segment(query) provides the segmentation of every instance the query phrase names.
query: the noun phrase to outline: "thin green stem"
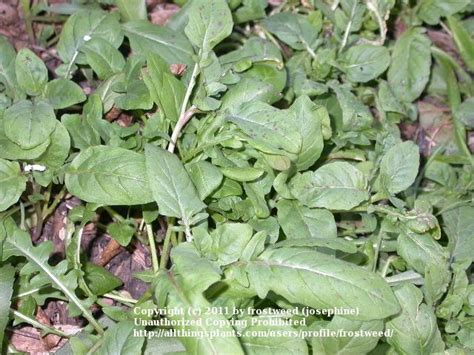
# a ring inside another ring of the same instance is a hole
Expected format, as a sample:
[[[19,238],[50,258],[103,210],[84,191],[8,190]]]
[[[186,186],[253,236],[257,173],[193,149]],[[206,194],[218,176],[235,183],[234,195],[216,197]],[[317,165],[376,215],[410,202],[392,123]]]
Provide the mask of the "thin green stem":
[[[21,3],[23,15],[25,23],[26,30],[31,43],[34,43],[35,38],[33,29],[32,24],[31,17],[30,4],[30,0],[21,0]]]
[[[174,222],[174,218],[169,218],[168,221],[167,229],[164,242],[163,247],[160,263],[160,268],[161,270],[165,269],[168,263],[171,246],[171,239],[173,226]]]
[[[180,133],[182,129],[194,114],[196,112],[196,108],[193,105],[188,111],[187,107],[188,105],[200,71],[198,62],[196,63],[193,69],[189,83],[181,106],[179,118],[173,130],[170,141],[168,147],[169,152],[173,153]],[[201,51],[198,56],[199,60],[201,56]]]
[[[159,270],[159,263],[156,249],[156,245],[154,236],[151,224],[146,224],[146,230],[149,244],[150,248],[150,254],[151,252],[153,270],[156,274]]]
[[[71,336],[70,335],[59,330],[41,323],[34,319],[16,310],[10,308],[10,312],[16,317],[36,328],[41,330],[47,333],[55,334],[56,335],[64,338],[68,338]]]
[[[107,293],[103,295],[103,297],[115,300],[116,301],[120,302],[127,305],[131,304],[135,304],[138,303],[138,300],[126,297],[120,296],[122,295],[118,295],[111,293]]]

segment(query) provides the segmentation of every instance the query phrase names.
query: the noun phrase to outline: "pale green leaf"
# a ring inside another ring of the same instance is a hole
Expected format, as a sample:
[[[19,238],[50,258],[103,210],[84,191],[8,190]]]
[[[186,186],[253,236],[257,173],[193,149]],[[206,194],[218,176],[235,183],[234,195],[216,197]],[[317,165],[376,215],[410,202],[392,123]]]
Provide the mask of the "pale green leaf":
[[[444,351],[444,345],[442,341],[435,316],[431,308],[422,302],[423,297],[421,291],[411,284],[406,283],[395,289],[395,294],[401,306],[401,313],[388,321],[385,328],[393,332],[393,336],[387,338],[388,343],[394,347],[398,353],[407,354],[432,354]]]
[[[17,54],[15,62],[15,69],[17,81],[18,83],[28,95],[36,96],[41,94],[48,80],[48,71],[43,61],[30,50],[26,48],[22,48]]]
[[[22,173],[20,169],[20,165],[16,162],[11,162],[0,158],[0,211],[4,211],[17,202],[23,192],[26,188],[26,184],[27,178]]]
[[[26,100],[22,100],[7,109],[5,112],[3,121],[5,134],[10,140],[24,149],[31,149],[43,143],[47,140],[56,127],[56,117],[53,108],[47,103],[43,101],[39,101],[35,103]]]
[[[378,77],[387,69],[390,64],[390,55],[388,50],[386,47],[367,44],[361,44],[349,48],[342,58],[342,68],[347,75],[349,80],[353,82],[358,82],[365,83]]]
[[[333,214],[327,210],[321,209],[312,209],[302,206],[298,201],[282,200],[277,203],[278,215],[278,221],[288,239],[299,238],[337,238],[337,229]]]
[[[366,320],[383,319],[398,312],[400,308],[394,295],[387,283],[378,275],[355,265],[318,252],[300,248],[282,248],[266,251],[255,261],[249,263],[247,270],[252,285],[257,291],[260,297],[264,299],[270,290],[282,296],[291,302],[315,308],[326,308],[341,307],[347,309],[353,309],[353,315],[346,315],[346,318],[356,320]],[[356,315],[354,310],[359,310]]]
[[[200,49],[206,57],[209,52],[232,32],[233,24],[232,16],[229,8],[225,0],[193,0],[189,11],[189,20],[185,28],[186,35],[194,45]]]
[[[148,144],[145,147],[146,174],[153,197],[159,207],[160,214],[167,216],[181,218],[186,225],[189,225],[190,220],[193,215],[201,211],[205,206],[201,201],[193,184],[182,163],[177,156],[163,149]]]
[[[396,42],[392,55],[392,61],[387,75],[388,81],[393,91],[400,100],[409,103],[415,100],[420,96],[429,80],[431,63],[431,58],[430,41],[424,34],[420,28],[411,28],[404,33]]]
[[[352,165],[346,162],[333,162],[323,166],[314,172],[309,171],[295,176],[290,182],[291,193],[305,206],[312,207],[326,208],[336,210],[348,210],[358,205],[369,198],[369,194],[367,190],[367,180],[362,172]]]
[[[138,153],[121,148],[108,146],[96,146],[88,148],[80,153],[72,162],[66,174],[65,181],[67,187],[70,192],[85,201],[108,205],[125,205],[144,204],[154,201],[151,193],[145,167],[145,158],[143,154]]]
[[[380,177],[382,185],[389,193],[394,194],[405,190],[411,186],[417,176],[420,162],[419,149],[417,145],[410,141],[405,141],[392,146],[383,157],[380,164]]]
[[[53,108],[58,109],[63,109],[82,102],[86,100],[86,96],[80,86],[74,82],[66,79],[56,79],[51,81],[46,85],[44,97],[45,97]]]

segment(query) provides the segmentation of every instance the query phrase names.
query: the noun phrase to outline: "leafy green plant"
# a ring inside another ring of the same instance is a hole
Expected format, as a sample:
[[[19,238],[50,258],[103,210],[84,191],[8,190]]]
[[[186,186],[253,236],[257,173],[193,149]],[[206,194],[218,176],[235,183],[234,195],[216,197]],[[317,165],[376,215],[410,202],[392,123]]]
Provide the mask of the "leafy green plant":
[[[468,1],[423,0],[416,3],[385,1],[285,1],[275,7],[264,1],[189,0],[163,27],[148,22],[146,1],[73,1],[67,6],[26,6],[27,21],[41,21],[42,16],[62,15],[62,28],[49,43],[61,63],[52,69],[31,49],[16,49],[0,35],[0,332],[5,350],[17,346],[7,334],[26,324],[64,339],[58,353],[142,354],[146,353],[233,354],[287,353],[302,354],[467,354],[474,351],[474,289],[472,285],[472,264],[474,257],[474,161],[470,145],[473,101],[472,4]],[[93,260],[84,243],[87,225],[108,233],[117,250],[143,248],[151,260],[147,268],[132,275],[148,285],[135,300],[118,273]],[[38,321],[38,310],[57,300],[67,303],[67,315],[81,320],[78,331]],[[64,215],[60,241],[52,243],[47,224],[65,201],[73,201]],[[406,133],[408,126],[417,128],[418,139]],[[437,36],[450,39],[448,51]],[[117,111],[129,120],[117,123]],[[332,337],[317,336],[329,330]]]

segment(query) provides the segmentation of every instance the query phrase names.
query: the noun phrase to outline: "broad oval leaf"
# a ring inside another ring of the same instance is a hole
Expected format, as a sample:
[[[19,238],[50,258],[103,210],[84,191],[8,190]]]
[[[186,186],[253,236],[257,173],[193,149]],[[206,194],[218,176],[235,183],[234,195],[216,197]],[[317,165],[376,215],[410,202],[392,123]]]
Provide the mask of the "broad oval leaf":
[[[42,155],[46,150],[50,143],[50,138],[48,138],[41,144],[33,148],[29,149],[24,149],[6,137],[4,130],[4,126],[3,119],[0,119],[0,158],[11,160],[30,160],[35,159]]]
[[[46,86],[44,95],[52,107],[56,109],[62,109],[76,104],[82,102],[86,100],[86,96],[80,86],[74,82],[70,80],[64,79],[56,79],[49,82]]]
[[[472,2],[469,0],[423,0],[417,5],[418,9],[418,17],[425,22],[430,25],[436,25],[440,23],[440,18],[452,15],[462,10]]]
[[[256,289],[260,297],[264,298],[270,290],[282,296],[292,303],[302,304],[314,308],[332,308],[337,307],[354,309],[353,314],[344,316],[345,318],[365,321],[385,318],[397,313],[400,309],[398,302],[388,284],[378,275],[358,266],[315,251],[299,248],[281,248],[266,251],[255,261],[248,263],[247,270],[252,286]]]
[[[23,175],[20,169],[20,165],[16,162],[11,162],[0,158],[0,211],[4,211],[12,205],[17,202],[23,191],[25,190],[27,178]]]
[[[358,332],[363,335],[359,337],[312,337],[311,342],[314,354],[327,355],[332,355],[334,354],[343,355],[366,354],[375,348],[380,338],[376,336],[365,336],[365,334],[372,334],[383,331],[384,327],[384,323],[378,320],[367,322],[354,321],[338,316],[334,316],[329,324],[323,324],[316,322],[311,325],[311,330],[329,329],[335,331],[343,330],[347,332]]]
[[[138,355],[142,354],[141,349],[145,341],[145,337],[140,337],[135,335],[137,328],[132,321],[123,321],[116,324],[113,324],[105,333],[102,337],[103,344],[95,353],[98,355],[124,354],[131,355]]]
[[[337,237],[337,227],[332,213],[324,209],[311,209],[301,205],[298,201],[282,200],[277,203],[278,215],[278,221],[280,224],[288,239],[307,238],[328,238],[333,239]]]
[[[39,58],[30,50],[26,48],[22,48],[17,54],[15,62],[15,71],[18,84],[23,88],[28,95],[35,96],[41,94],[48,80],[48,71],[43,61]]]
[[[324,146],[324,140],[322,131],[324,123],[330,124],[328,112],[325,107],[316,105],[306,96],[300,96],[295,101],[289,110],[295,113],[295,124],[299,131],[302,137],[302,143],[301,150],[295,163],[298,170],[302,170],[310,168],[319,158]]]
[[[397,353],[408,354],[432,354],[444,351],[444,345],[442,341],[438,327],[436,318],[431,307],[422,303],[423,297],[422,292],[415,286],[409,283],[405,283],[395,290],[395,294],[401,306],[401,313],[387,322],[386,329],[393,331],[393,335],[387,338],[387,342],[396,349]]]
[[[191,217],[206,207],[199,198],[196,189],[179,158],[175,155],[161,148],[149,144],[145,146],[146,174],[148,178],[152,195],[159,207],[160,214],[167,216],[181,218],[188,227]]]
[[[136,21],[130,21],[123,25],[125,35],[129,38],[132,49],[134,53],[140,54],[145,56],[150,54],[150,52],[157,54],[163,58],[168,64],[179,63],[185,64],[189,67],[195,64],[193,59],[194,51],[192,46],[188,39],[182,33],[163,27],[151,24],[149,21],[140,20]]]
[[[117,13],[108,13],[104,11],[96,10],[80,10],[71,15],[64,25],[57,47],[58,54],[65,63],[74,63],[72,62],[84,63],[83,55],[79,53],[83,46],[92,39],[97,37],[106,40],[117,49],[123,41],[123,33],[119,23]]]
[[[5,112],[3,121],[5,134],[10,140],[24,149],[30,149],[38,146],[46,141],[54,130],[57,122],[53,108],[45,102],[41,101],[34,103],[23,99],[7,109]]]
[[[364,83],[374,79],[381,75],[386,70],[390,64],[390,55],[388,50],[386,47],[369,44],[363,44],[351,47],[344,55],[342,61],[343,59],[342,67],[344,71],[348,76],[349,80],[353,82],[359,82]]]
[[[228,36],[232,31],[233,24],[232,15],[226,1],[224,0],[192,0],[188,22],[185,28],[186,35],[195,46],[201,49],[205,56],[219,43]]]
[[[418,172],[420,159],[419,156],[419,149],[417,145],[410,141],[405,141],[392,146],[382,158],[380,166],[380,177],[382,185],[389,193],[394,194],[406,190],[414,182]]]
[[[291,192],[304,206],[326,208],[336,210],[348,210],[358,205],[369,198],[369,194],[367,190],[367,180],[362,172],[352,165],[346,162],[335,162],[324,165],[314,172],[308,172],[295,176],[290,182]]]
[[[264,334],[270,331],[285,334],[296,334],[297,330],[289,325],[266,325],[269,324],[275,323],[277,317],[273,316],[263,316],[251,318],[244,318],[245,322],[248,326],[243,329],[242,333],[243,335],[240,339],[242,345],[247,355],[266,355],[285,354],[304,355],[308,354],[308,346],[305,340],[297,336],[283,336],[279,337],[267,336],[268,337],[257,336],[257,334]],[[251,334],[255,334],[255,336],[251,336]],[[283,323],[286,320],[282,319]]]
[[[387,75],[390,86],[398,98],[405,102],[411,102],[420,96],[429,80],[431,63],[431,57],[430,40],[425,36],[420,28],[413,28],[406,31],[396,42],[392,56],[392,61]]]
[[[206,161],[198,161],[186,165],[185,167],[198,192],[200,199],[203,200],[218,188],[221,183],[223,179],[223,175],[217,167],[210,163]]]
[[[250,102],[244,105],[236,112],[232,112],[227,115],[227,119],[237,125],[244,133],[248,135],[251,141],[269,153],[282,153],[286,152],[296,154],[300,151],[302,139],[300,133],[293,127],[292,120],[288,120],[288,112],[283,111],[261,102]]]
[[[65,176],[65,181],[68,191],[85,201],[107,205],[132,205],[149,203],[153,201],[146,172],[144,155],[142,154],[121,148],[108,146],[97,146],[88,148],[80,153],[72,162]]]

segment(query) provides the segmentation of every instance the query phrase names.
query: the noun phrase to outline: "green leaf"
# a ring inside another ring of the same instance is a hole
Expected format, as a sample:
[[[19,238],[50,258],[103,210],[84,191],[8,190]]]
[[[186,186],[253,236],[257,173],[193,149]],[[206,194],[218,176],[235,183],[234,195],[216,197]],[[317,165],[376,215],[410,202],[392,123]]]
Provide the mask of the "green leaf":
[[[300,50],[314,50],[315,45],[318,37],[318,32],[307,19],[306,17],[288,12],[283,12],[266,18],[262,21],[264,26],[272,33],[276,35],[281,40],[295,49]]]
[[[422,0],[418,5],[418,10],[417,14],[419,18],[425,22],[430,25],[435,25],[439,24],[441,17],[445,17],[450,16],[464,9],[468,5],[470,4],[470,0]]]
[[[141,348],[142,348],[146,337],[136,336],[135,331],[142,329],[136,327],[133,321],[123,321],[111,326],[102,337],[102,346],[94,352],[99,355],[123,354],[138,355],[142,354]]]
[[[96,295],[102,295],[113,290],[118,287],[122,285],[122,281],[117,277],[112,274],[104,268],[89,262],[83,266],[84,273],[84,278],[90,290]]]
[[[100,38],[107,41],[115,48],[119,47],[123,40],[123,33],[119,23],[117,13],[108,13],[104,11],[94,10],[81,10],[76,12],[71,16],[67,20],[63,27],[57,47],[59,57],[66,63],[76,63],[85,64],[85,57],[80,52],[84,45],[89,41],[95,38]]]
[[[240,259],[245,248],[252,237],[253,233],[253,229],[249,224],[237,223],[225,223],[220,225],[211,233],[213,246],[212,247],[212,251],[214,254],[220,265],[227,265]]]
[[[22,173],[20,169],[20,165],[16,162],[11,162],[0,158],[0,211],[4,211],[17,202],[23,192],[26,188],[26,184],[27,178]]]
[[[15,276],[15,268],[7,264],[0,266],[0,331],[0,344],[3,344],[4,337],[5,333],[5,329],[7,325],[9,320],[10,306],[10,302],[13,291],[13,284]]]
[[[264,174],[264,170],[252,167],[220,167],[219,169],[224,176],[233,180],[242,182],[253,181],[260,177]]]
[[[50,143],[48,147],[44,153],[35,161],[40,164],[44,165],[48,168],[52,169],[61,167],[64,162],[69,155],[70,147],[70,139],[69,134],[67,130],[61,122],[57,121],[55,130],[50,137]]]
[[[397,313],[400,309],[397,300],[387,283],[378,275],[360,267],[318,252],[300,248],[282,248],[266,251],[255,261],[248,263],[247,270],[251,284],[257,291],[260,298],[265,298],[269,290],[282,296],[291,302],[315,308],[326,308],[341,307],[347,309],[358,309],[358,314],[345,315],[349,319],[364,321],[378,319],[382,319]]]
[[[380,338],[376,336],[365,336],[362,334],[374,334],[371,332],[380,332],[384,330],[384,325],[382,321],[377,321],[363,322],[346,319],[340,316],[334,316],[329,324],[323,324],[316,322],[311,326],[311,330],[329,329],[336,332],[343,330],[347,332],[358,332],[363,335],[359,337],[344,336],[340,337],[311,337],[311,343],[314,353],[324,355],[329,355],[336,354],[341,355],[364,354],[368,354],[377,344]]]
[[[133,20],[147,20],[146,0],[117,0],[116,3],[117,6],[122,18],[125,22]]]
[[[186,226],[189,226],[191,217],[206,207],[201,201],[193,184],[182,163],[177,156],[163,149],[147,144],[145,148],[146,175],[149,180],[149,185],[154,199],[159,206],[160,214],[167,216],[181,218]]]
[[[44,96],[48,101],[51,106],[55,109],[63,109],[74,105],[82,102],[86,100],[86,96],[80,86],[74,82],[66,79],[56,79],[49,82],[46,86]]]
[[[271,316],[262,316],[251,318],[244,318],[248,326],[241,331],[243,335],[240,340],[246,354],[253,355],[295,354],[302,355],[309,354],[307,345],[305,340],[296,336],[286,336],[276,337],[268,336],[266,337],[258,336],[258,334],[265,334],[270,331],[276,334],[294,334],[295,329],[289,325],[266,325],[269,323],[275,322],[279,319],[273,315]],[[284,322],[284,318],[280,320]]]
[[[211,194],[218,188],[221,183],[223,179],[223,175],[217,167],[206,161],[198,161],[186,165],[185,167],[198,193],[200,199],[203,200]]]
[[[455,18],[450,16],[448,19],[448,23],[451,30],[453,38],[459,50],[461,57],[468,68],[474,73],[474,40],[467,30],[459,20]]]
[[[224,39],[229,36],[232,31],[233,23],[231,12],[225,0],[193,0],[190,6],[189,19],[185,29],[185,34],[193,44],[201,50],[205,58],[211,50]]]
[[[398,254],[403,257],[410,267],[421,274],[425,274],[425,268],[431,265],[443,266],[447,269],[448,254],[446,250],[430,236],[427,234],[403,233],[398,236],[397,250]]]
[[[100,137],[97,131],[96,131],[88,124],[84,118],[77,114],[66,114],[62,116],[61,121],[68,131],[71,137],[73,147],[83,150],[89,147],[99,145],[100,143]]]
[[[48,71],[43,61],[39,58],[30,50],[26,48],[22,48],[17,54],[15,62],[15,69],[17,81],[21,88],[26,91],[27,94],[31,96],[36,96],[41,94],[48,80]]]
[[[26,100],[22,100],[13,105],[6,110],[4,116],[4,126],[5,134],[10,140],[24,149],[31,149],[43,143],[47,140],[56,127],[56,117],[53,108],[45,102],[41,101],[34,103]]]
[[[357,247],[353,244],[345,239],[339,238],[315,237],[308,238],[302,238],[288,239],[278,242],[274,246],[274,248],[291,247],[303,247],[314,248],[314,247],[326,249],[338,250],[343,252],[352,254],[357,252]]]
[[[241,106],[238,112],[228,114],[226,118],[237,125],[241,130],[249,136],[249,140],[257,145],[266,152],[273,153],[282,153],[287,152],[297,154],[301,149],[301,136],[294,126],[291,121],[287,119],[288,113],[261,102],[251,102]]]
[[[400,314],[389,320],[386,325],[387,330],[393,331],[393,336],[387,337],[387,341],[398,353],[409,354],[432,354],[443,351],[444,347],[437,324],[435,316],[431,308],[422,302],[423,297],[421,291],[409,283],[405,283],[395,290],[395,294],[398,299],[402,310]]]
[[[72,162],[65,176],[65,182],[69,192],[86,201],[106,205],[132,205],[149,203],[153,201],[146,172],[144,155],[121,148],[108,146],[96,146],[88,148],[80,153]]]
[[[143,70],[142,73],[143,79],[149,91],[152,100],[156,103],[167,119],[173,122],[177,122],[180,114],[181,107],[185,93],[185,85],[172,75],[166,62],[157,55],[152,54],[152,55],[147,56],[147,69]]]
[[[281,200],[277,203],[278,215],[278,221],[288,239],[305,238],[337,238],[337,230],[335,220],[331,212],[323,209],[311,209],[303,206],[297,201]]]
[[[418,173],[419,165],[420,164],[419,149],[417,145],[410,141],[405,141],[397,144],[391,147],[383,157],[380,164],[380,176],[381,182],[384,187],[389,193],[394,194],[405,190],[413,184]]]
[[[463,124],[467,127],[465,128],[473,129],[474,127],[474,98],[470,97],[463,101],[455,111],[454,114],[457,120],[458,120]]]
[[[125,65],[125,60],[123,56],[111,43],[104,39],[99,37],[95,37],[86,42],[80,49],[81,53],[84,53],[86,61],[101,80],[105,80],[114,74],[121,72]]]
[[[445,226],[445,231],[448,236],[449,240],[448,248],[454,261],[466,259],[472,261],[474,257],[474,207],[468,206],[464,206],[449,210],[443,213],[443,219]]]
[[[101,330],[100,326],[80,299],[76,295],[74,291],[77,286],[77,275],[74,271],[67,273],[68,269],[66,260],[53,267],[49,265],[48,260],[52,252],[53,247],[51,242],[43,242],[37,247],[33,247],[30,235],[17,227],[14,221],[10,218],[3,222],[7,232],[7,237],[4,242],[3,251],[3,260],[6,260],[12,256],[19,256],[27,258],[28,262],[21,270],[20,274],[27,275],[36,274],[29,282],[38,287],[43,287],[46,285],[51,285],[62,292],[73,305],[82,312],[82,314],[97,330]]]
[[[336,94],[339,105],[342,111],[342,122],[335,124],[339,126],[345,131],[361,131],[370,127],[374,119],[369,109],[346,87],[342,86],[338,83],[330,82],[329,85]]]
[[[367,180],[362,172],[352,165],[346,162],[333,162],[323,166],[314,172],[309,171],[295,176],[290,182],[291,193],[304,205],[310,207],[315,207],[332,209],[337,210],[349,210],[369,198],[369,194],[367,190]]]
[[[423,30],[419,28],[411,28],[404,33],[396,42],[392,55],[392,61],[387,75],[388,81],[395,95],[401,100],[408,103],[412,102],[420,96],[429,80],[431,63],[431,44],[429,39],[423,34]]]
[[[294,112],[295,122],[295,126],[297,127],[302,138],[302,143],[301,150],[295,163],[298,170],[305,170],[312,166],[319,158],[324,146],[324,141],[322,131],[323,124],[329,123],[329,116],[327,110],[322,106],[318,106],[312,102],[307,96],[299,96],[290,108],[290,112]]]
[[[42,155],[46,150],[50,143],[50,138],[48,138],[41,144],[33,148],[29,149],[24,149],[7,138],[4,131],[4,121],[0,117],[0,158],[11,160],[30,160],[35,159]]]
[[[216,325],[211,324],[219,324],[218,329],[229,336],[210,338],[209,336],[189,337],[180,338],[185,347],[187,354],[222,354],[243,355],[244,353],[238,340],[235,336],[231,336],[233,329],[224,315],[205,311],[212,306],[200,293],[186,291],[186,285],[182,285],[172,273],[160,274],[156,289],[157,294],[166,288],[168,292],[167,301],[166,305],[168,309],[183,309],[184,315],[175,315],[168,317],[175,320],[180,320],[176,329],[189,332],[199,332],[203,334],[211,334],[211,332],[216,330]],[[199,274],[195,274],[195,278],[199,278]],[[194,309],[197,315],[192,315]]]
[[[147,21],[139,20],[141,21],[130,21],[123,25],[126,36],[129,38],[132,49],[134,53],[147,56],[151,53],[157,54],[169,64],[178,63],[182,63],[190,67],[195,64],[193,59],[194,51],[191,44],[186,37],[182,33],[163,27],[154,25]]]
[[[358,82],[365,83],[378,77],[387,69],[390,64],[390,55],[388,49],[382,46],[377,46],[369,44],[363,44],[361,45],[357,45],[350,48],[344,54],[342,60],[342,68],[347,75],[349,80],[353,82]]]
[[[121,245],[125,247],[129,244],[135,232],[135,228],[131,224],[124,221],[125,222],[114,222],[108,225],[107,230],[111,237],[117,241]]]
[[[17,83],[15,71],[15,62],[16,54],[15,50],[5,37],[0,35],[0,83],[4,85],[6,89],[6,94],[11,97],[15,97]]]

